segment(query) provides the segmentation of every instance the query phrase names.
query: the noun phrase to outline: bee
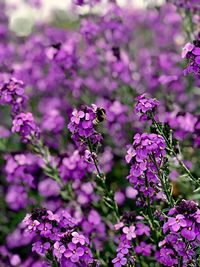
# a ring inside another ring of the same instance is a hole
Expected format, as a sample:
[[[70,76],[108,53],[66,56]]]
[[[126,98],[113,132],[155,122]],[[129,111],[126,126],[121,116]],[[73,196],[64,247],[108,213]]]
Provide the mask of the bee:
[[[95,114],[96,112],[96,117],[93,122],[95,125],[99,124],[99,123],[104,121],[105,119],[106,121],[106,112],[104,108],[100,108],[100,107],[96,109]]]
[[[120,55],[120,48],[117,46],[113,46],[112,49],[113,55],[118,59],[116,60],[120,60],[121,56]]]
[[[175,182],[172,182],[172,194],[174,197],[178,197],[180,194],[180,192],[178,186]]]
[[[60,42],[50,45],[55,49],[60,50],[60,49],[62,45]]]

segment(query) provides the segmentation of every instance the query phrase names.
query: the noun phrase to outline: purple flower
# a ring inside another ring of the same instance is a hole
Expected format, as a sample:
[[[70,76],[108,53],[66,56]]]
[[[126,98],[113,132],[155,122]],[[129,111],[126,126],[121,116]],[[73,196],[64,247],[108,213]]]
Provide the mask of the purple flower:
[[[122,230],[124,231],[122,232],[126,234],[126,238],[129,240],[134,239],[132,238],[136,238],[135,228],[136,227],[132,225],[129,227],[124,227]]]
[[[127,254],[129,253],[129,249],[131,248],[131,241],[127,239],[125,234],[123,234],[120,238],[120,242],[118,247],[117,250],[118,253]]]
[[[60,222],[60,218],[58,214],[53,214],[53,212],[49,210],[47,210],[48,216],[47,216],[50,221],[55,221],[59,223]]]
[[[116,258],[113,259],[112,262],[114,265],[114,267],[120,267],[126,265],[127,261],[127,260],[122,253],[118,253]]]
[[[167,223],[171,228],[174,232],[176,232],[181,228],[179,227],[183,227],[187,226],[187,223],[184,216],[179,214],[180,215],[178,215],[174,218],[169,218],[168,223]]]
[[[58,259],[62,259],[61,258],[63,254],[66,250],[63,244],[58,242],[59,241],[56,241],[53,247],[54,247],[53,251],[54,257],[55,255]]]
[[[28,225],[28,230],[31,231],[36,231],[37,227],[41,224],[36,220],[32,221],[32,223]]]
[[[48,197],[54,197],[59,196],[60,190],[60,188],[57,182],[49,178],[48,180],[48,178],[44,180],[39,183],[38,188],[39,193],[43,196]]]
[[[191,52],[194,48],[195,46],[193,45],[195,44],[187,43],[182,50],[182,58],[185,58],[188,52]]]
[[[1,85],[0,86],[0,104],[6,105],[5,104],[11,105],[12,111],[12,115],[16,115],[21,109],[23,106],[25,102],[26,98],[24,95],[24,83],[20,80],[18,80],[14,78],[10,78],[9,81],[6,82]]]
[[[148,117],[148,115],[151,111],[152,115],[155,111],[155,110],[159,105],[159,101],[158,101],[155,99],[147,99],[145,94],[142,94],[136,98],[137,102],[136,106],[135,107],[135,111],[141,119],[142,119],[146,120]]]
[[[162,162],[162,158],[165,156],[166,152],[165,150],[166,146],[165,141],[162,136],[155,134],[147,134],[145,133],[141,134],[137,133],[134,137],[133,144],[128,150],[128,153],[126,158],[131,164],[130,174],[127,178],[134,187],[134,189],[141,193],[146,197],[147,196],[153,197],[157,199],[158,197],[158,190],[162,193],[159,179],[157,174],[158,170],[161,166]],[[145,176],[148,182],[148,186],[146,185]],[[162,199],[164,199],[164,196],[160,194]]]
[[[122,222],[118,222],[118,223],[114,225],[115,230],[118,230],[124,226],[124,223]]]
[[[186,243],[184,243],[184,242],[177,233],[173,234],[168,234],[165,238],[164,245],[166,244],[170,245],[171,243],[171,245],[175,250],[176,251],[180,254],[184,253],[186,245]]]
[[[197,234],[195,230],[195,226],[192,222],[192,221],[187,220],[187,227],[183,228],[181,231],[181,235],[185,238],[190,241],[192,241],[196,238]]]
[[[75,109],[72,113],[71,122],[73,122],[78,125],[79,124],[81,119],[84,118],[85,114],[83,111],[78,111]]]
[[[81,148],[88,145],[87,142],[89,138],[92,144],[95,144],[99,142],[102,138],[100,134],[96,132],[94,128],[95,122],[97,118],[97,112],[98,108],[94,105],[90,106],[92,107],[86,106],[82,107],[82,109],[78,111],[76,110],[73,111],[68,128],[72,134],[72,139],[76,142],[77,146]]]
[[[20,255],[15,254],[10,257],[10,262],[11,266],[19,266],[20,263],[21,265],[21,260],[19,256]]]
[[[152,247],[151,245],[147,244],[144,242],[140,242],[140,244],[135,247],[135,252],[139,254],[141,254],[145,256],[150,256]]]
[[[183,201],[182,199],[175,208],[175,211],[178,213],[182,214],[186,217],[187,217],[197,212],[198,210],[197,205],[198,207],[197,203],[191,200],[187,200],[183,199]]]
[[[93,164],[89,163],[86,159],[85,156],[81,155],[78,150],[75,150],[70,156],[66,157],[63,158],[62,163],[59,169],[60,169],[60,173],[61,177],[64,181],[73,180],[71,181],[78,180],[82,180],[85,176],[87,172],[90,172],[93,167]]]
[[[72,242],[72,243],[76,244],[81,243],[79,244],[84,245],[86,241],[84,236],[79,234],[76,232],[72,232],[72,237],[73,235]]]
[[[78,262],[80,257],[81,263],[84,267],[93,262],[93,258],[91,250],[88,247],[89,242],[89,238],[82,235],[75,231],[78,221],[74,218],[64,209],[60,209],[57,213],[53,213],[53,212],[44,208],[37,208],[32,211],[32,213],[26,216],[23,222],[27,227],[30,232],[30,229],[33,234],[34,235],[30,235],[31,241],[34,236],[37,241],[33,245],[33,249],[36,253],[44,255],[50,249],[53,254],[57,259],[60,264],[68,264],[73,266],[72,263]],[[81,224],[78,225],[81,226]]]
[[[27,192],[25,190],[27,189],[23,186],[19,185],[12,185],[8,188],[5,199],[9,207],[14,210],[18,210],[26,207],[29,202],[29,200]]]
[[[137,235],[141,235],[145,234],[147,236],[151,235],[150,234],[150,230],[149,226],[146,225],[142,223],[137,223],[136,226],[136,232],[135,230],[136,234]]]
[[[81,258],[86,264],[88,264],[93,262],[93,256],[91,251],[88,247],[84,247],[84,254],[85,255],[81,256]]]
[[[186,265],[189,264],[195,254],[195,250],[199,247],[199,227],[198,218],[199,210],[196,203],[190,200],[183,200],[174,207],[169,211],[168,216],[169,216],[168,221],[164,224],[163,229],[165,236],[164,240],[158,244],[162,248],[157,255],[158,257],[158,261],[167,266],[173,266],[174,262],[174,259],[178,259],[180,256],[183,257],[183,261]],[[164,253],[171,253],[168,255],[164,255]],[[171,250],[168,251],[164,250],[167,248]],[[173,255],[171,254],[173,250]]]
[[[47,238],[51,233],[52,225],[50,223],[46,222],[42,223],[36,228],[40,231],[41,236],[43,236]]]
[[[68,250],[67,248],[64,254],[64,255],[66,258],[70,258],[70,260],[74,263],[79,261],[79,258],[83,256],[84,254],[84,249],[82,247],[78,247],[73,243],[72,242],[68,244]]]
[[[79,6],[85,5],[85,0],[74,0],[74,1],[76,5],[81,5]]]
[[[193,44],[189,43],[183,48],[182,57],[185,58],[183,57],[187,58],[188,62],[188,66],[185,68],[184,73],[185,74],[191,73],[191,72],[195,74],[195,75],[199,75],[200,63],[200,42],[198,39],[194,41]]]
[[[32,246],[32,251],[34,251],[38,253],[39,254],[45,255],[46,251],[50,248],[50,243],[48,242],[43,243],[40,241],[35,242]]]
[[[173,3],[180,8],[184,8],[192,11],[193,12],[200,11],[200,4],[198,0],[189,0],[191,1],[185,0],[172,0],[172,4]],[[189,42],[188,44],[190,44]]]
[[[63,227],[68,227],[72,228],[76,226],[78,222],[77,220],[70,215],[67,211],[63,210],[62,215],[62,220],[60,220],[60,225]]]
[[[131,147],[127,150],[127,154],[125,158],[127,163],[130,163],[132,159],[136,154],[136,151],[132,148],[134,147]]]
[[[166,265],[164,266],[169,266],[171,267],[175,265],[176,264],[178,264],[178,258],[176,258],[176,257],[173,250],[168,248],[161,248],[161,250],[160,251],[156,253],[156,257],[159,263],[160,262],[162,264]]]
[[[36,231],[37,227],[40,223],[40,222],[36,220],[32,220],[32,218],[31,214],[27,214],[23,220],[23,224],[24,222],[26,226],[27,225],[28,230],[32,230]]]
[[[26,142],[30,141],[32,137],[36,137],[37,138],[39,134],[39,130],[36,124],[33,116],[32,113],[21,113],[15,117],[13,121],[12,132],[15,133],[19,133],[21,137],[22,141]]]
[[[196,212],[194,217],[195,217],[197,223],[200,223],[200,211],[199,208]]]
[[[47,110],[43,116],[41,125],[41,129],[44,131],[46,131],[50,132],[54,134],[56,134],[60,133],[63,129],[65,125],[65,121],[63,116],[62,116],[60,111],[57,109],[53,109],[51,110]]]

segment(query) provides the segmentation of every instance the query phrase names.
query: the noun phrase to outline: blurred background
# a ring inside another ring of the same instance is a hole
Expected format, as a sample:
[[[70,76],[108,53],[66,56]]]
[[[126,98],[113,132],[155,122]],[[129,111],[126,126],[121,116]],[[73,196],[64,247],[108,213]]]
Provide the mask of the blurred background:
[[[35,23],[40,20],[47,21],[51,19],[52,12],[56,13],[56,16],[59,20],[59,16],[62,20],[63,15],[66,16],[66,11],[71,20],[75,16],[75,12],[73,10],[72,0],[57,0],[59,1],[51,0],[5,0],[5,2],[9,4],[9,8],[7,11],[10,19],[9,21],[10,27],[17,35],[22,36],[26,36],[30,34],[32,30]],[[165,0],[116,0],[122,6],[127,6],[131,8],[135,7],[140,8],[146,8],[153,5],[161,5]],[[102,4],[96,7],[96,12],[104,12],[105,6]],[[81,7],[79,11],[83,14],[88,12],[88,6],[84,7]]]

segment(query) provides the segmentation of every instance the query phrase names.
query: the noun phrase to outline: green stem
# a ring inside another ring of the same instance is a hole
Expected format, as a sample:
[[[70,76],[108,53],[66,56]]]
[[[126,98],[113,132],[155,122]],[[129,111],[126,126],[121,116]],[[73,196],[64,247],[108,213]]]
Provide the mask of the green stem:
[[[94,155],[93,147],[92,146],[91,141],[89,138],[87,139],[88,147],[92,156],[92,159],[97,172],[97,177],[99,180],[101,186],[104,192],[105,196],[104,195],[105,204],[112,209],[113,209],[117,222],[119,219],[119,211],[118,206],[114,198],[114,195],[112,191],[110,191],[106,184],[106,178],[105,174],[101,172],[98,165],[98,161],[96,157],[96,155]]]
[[[183,170],[187,173],[190,178],[195,184],[199,186],[200,184],[196,177],[194,177],[192,173],[190,171],[186,166],[182,160],[178,158],[178,157],[173,148],[173,146],[171,142],[170,143],[168,139],[165,135],[162,129],[159,124],[160,123],[157,123],[153,118],[153,123],[158,133],[163,136],[164,139],[167,147],[167,149],[176,159],[179,163]]]
[[[137,257],[139,265],[139,266],[143,267],[143,263],[141,259],[141,257],[138,253]]]
[[[192,17],[193,17],[192,14],[192,13],[189,9],[185,11],[184,26],[184,27],[189,39],[192,41],[194,39],[193,32],[194,34],[194,29]]]
[[[52,249],[50,250],[46,253],[46,258],[49,263],[52,267],[60,267],[60,265],[58,261],[54,258],[52,251]]]
[[[34,138],[33,137],[32,147],[34,152],[41,157],[42,160],[43,158],[44,164],[46,166],[42,167],[45,174],[55,180],[61,187],[62,190],[64,188],[68,198],[70,199],[74,199],[73,193],[72,190],[71,185],[72,184],[68,183],[65,185],[64,185],[60,176],[58,168],[53,164],[52,165],[51,158],[52,158],[49,150],[48,147],[44,146],[43,142]],[[66,196],[64,196],[64,192],[63,192],[60,194],[66,198]]]
[[[151,158],[151,155],[150,157],[154,163],[154,164],[156,168],[158,177],[161,183],[161,184],[163,191],[165,194],[167,198],[167,200],[171,207],[174,207],[175,202],[172,196],[172,192],[171,188],[170,190],[171,186],[167,177],[165,180],[164,176],[164,173],[163,172],[161,173],[159,166],[158,166],[154,155],[153,154]]]
[[[152,228],[153,235],[155,240],[156,245],[158,245],[158,240],[156,228],[155,221],[153,215],[153,213],[151,208],[150,199],[148,195],[147,200],[147,208],[148,216],[150,220],[151,224],[150,224]],[[145,174],[145,185],[147,189],[149,187],[148,180],[147,176]]]
[[[57,261],[53,261],[52,263],[52,267],[59,267],[60,266],[58,262]]]
[[[44,146],[43,142],[34,138],[32,142],[32,145],[33,151],[43,159],[45,166],[43,169],[45,173],[46,174],[55,180],[61,185],[62,185],[62,181],[59,175],[59,172],[56,166],[52,165],[50,152],[49,151],[48,147]]]
[[[182,267],[183,265],[183,258],[181,256],[179,259],[178,267]]]

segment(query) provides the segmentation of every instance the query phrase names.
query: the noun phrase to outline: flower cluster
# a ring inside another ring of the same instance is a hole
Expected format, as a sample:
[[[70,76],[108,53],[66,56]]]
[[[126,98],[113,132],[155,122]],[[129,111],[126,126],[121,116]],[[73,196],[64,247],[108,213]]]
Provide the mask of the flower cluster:
[[[200,74],[199,73],[200,63],[200,41],[198,40],[196,40],[192,43],[187,43],[184,47],[182,53],[182,58],[186,58],[188,61],[188,66],[185,68],[184,73],[185,75],[189,73],[193,73],[196,75]]]
[[[185,0],[172,0],[172,3],[181,8],[190,9],[188,10],[196,11],[200,11],[200,4],[198,0],[189,0],[191,1]]]
[[[28,31],[22,27],[15,27],[10,5],[0,0],[0,152],[1,156],[0,163],[0,267],[58,267],[154,266],[189,267],[200,266],[199,239],[199,209],[194,202],[180,199],[199,199],[199,167],[199,152],[194,145],[200,147],[199,91],[200,47],[198,30],[199,18],[199,0],[177,0],[159,1],[159,6],[153,3],[146,8],[138,9],[120,5],[114,0],[73,0],[70,7],[62,12],[52,12],[52,17],[47,21],[42,18]],[[179,52],[186,42],[182,55],[188,63],[185,73],[191,72],[199,75],[184,75]],[[45,8],[41,0],[24,0],[32,9]],[[137,95],[136,106],[133,113],[133,100]],[[197,40],[190,44],[193,35]],[[28,210],[30,212],[21,223]],[[16,138],[15,132],[22,138]]]
[[[94,129],[95,122],[98,122],[98,116],[97,111],[98,113],[98,108],[94,105],[90,106],[92,107],[86,106],[80,109],[82,110],[77,110],[75,109],[72,113],[72,114],[68,128],[72,134],[72,138],[77,144],[81,144],[82,145],[88,142],[89,139],[92,144],[95,144],[102,140],[100,139],[102,138],[100,134],[96,132],[95,127]]]
[[[130,174],[127,178],[134,187],[134,189],[138,190],[142,195],[152,197],[160,198],[160,185],[159,176],[158,172],[162,165],[162,160],[166,153],[165,149],[166,145],[164,140],[162,136],[155,134],[147,134],[145,133],[141,134],[137,133],[134,137],[133,145],[129,147],[126,157],[126,161],[131,164]]]
[[[5,105],[7,105],[6,104],[11,106],[12,114],[13,116],[19,113],[25,102],[26,98],[24,95],[24,83],[20,80],[18,80],[14,78],[10,78],[9,81],[5,82],[0,85],[0,104]]]
[[[93,261],[93,257],[91,251],[88,246],[90,241],[84,235],[77,231],[79,226],[79,221],[71,216],[66,210],[63,210],[58,213],[54,213],[49,210],[42,208],[36,208],[31,214],[27,214],[23,222],[27,225],[27,231],[30,233],[34,233],[38,240],[32,245],[32,251],[34,251],[40,255],[44,255],[46,254],[55,256],[56,260],[63,266],[76,266],[76,264],[83,266],[89,266]]]
[[[127,239],[125,235],[122,235],[120,238],[120,242],[117,249],[117,255],[112,261],[114,267],[117,267],[126,266],[128,259],[126,258],[130,257],[129,251],[131,248],[131,241]],[[132,263],[134,263],[134,261],[132,258]],[[133,225],[132,227],[134,227]]]
[[[27,154],[21,154],[9,155],[5,156],[6,162],[5,168],[6,180],[8,182],[8,186],[5,199],[10,209],[17,211],[18,210],[24,208],[33,201],[28,195],[29,190],[36,189],[37,179],[34,175],[39,171],[41,163],[37,157],[29,153]]]
[[[0,252],[1,256],[0,263],[2,267],[11,266],[16,266],[20,264],[21,264],[21,259],[18,254],[12,253],[7,250],[5,246],[0,246]]]
[[[171,128],[173,129],[174,133],[173,132],[174,137],[178,140],[183,140],[188,136],[186,135],[192,134],[196,131],[198,131],[198,117],[190,113],[181,112],[174,110],[174,112],[169,114],[170,115],[166,116],[166,120]]]
[[[46,52],[47,56],[50,60],[53,60],[63,73],[65,76],[72,77],[74,73],[74,71],[77,67],[76,48],[76,40],[72,38],[71,40],[68,40],[64,43],[57,43],[52,45],[52,47],[48,48]]]
[[[157,258],[159,262],[166,266],[173,266],[178,263],[178,259],[182,258],[182,266],[188,266],[188,264],[195,263],[195,250],[199,247],[200,241],[200,234],[199,230],[200,224],[200,211],[197,205],[194,201],[188,200],[182,200],[180,203],[169,211],[169,216],[167,222],[164,224],[163,229],[165,236],[164,240],[159,243],[160,251],[156,253]]]
[[[24,142],[28,142],[31,141],[32,138],[38,138],[39,134],[39,130],[38,126],[37,126],[33,116],[32,113],[21,113],[16,116],[15,117],[13,121],[12,130],[13,133],[19,133],[22,141]]]
[[[5,200],[11,210],[17,211],[24,208],[29,204],[30,204],[30,201],[25,187],[22,185],[12,184],[14,185],[9,186],[9,187],[7,190],[6,197],[5,195]]]
[[[65,122],[63,117],[57,109],[50,109],[52,110],[48,110],[48,112],[45,112],[45,113],[42,120],[41,128],[43,131],[47,131],[55,133],[59,133],[63,130]]]
[[[67,156],[63,158],[59,168],[61,177],[64,181],[75,180],[82,180],[86,174],[87,172],[91,172],[92,168],[93,169],[91,164],[87,161],[85,159],[84,155],[81,155],[78,150],[75,150],[71,155],[67,157]]]
[[[140,216],[137,217],[134,212],[126,212],[123,216],[121,221],[116,224],[115,227],[116,230],[122,229],[123,234],[120,237],[120,238],[117,250],[117,256],[111,261],[114,265],[114,267],[120,267],[125,265],[125,267],[127,263],[132,264],[134,264],[135,260],[133,256],[131,256],[132,254],[132,250],[134,250],[136,254],[146,256],[146,257],[151,255],[152,251],[153,248],[151,244],[148,244],[144,238],[144,234],[147,238],[147,240],[150,235],[150,230],[149,226],[145,225],[142,221],[144,218]],[[135,241],[136,245],[134,247],[132,241]],[[135,224],[132,223],[135,222]],[[137,238],[137,243],[136,241]]]
[[[156,109],[159,105],[159,101],[155,99],[148,98],[147,99],[145,94],[141,95],[136,98],[137,102],[136,106],[135,107],[135,111],[140,118],[144,120],[147,120],[148,118],[152,118],[156,110]]]
[[[39,167],[39,166],[42,162],[42,160],[40,161],[38,157],[30,153],[26,154],[22,154],[8,155],[5,158],[7,162],[6,162],[5,166],[6,178],[7,182],[20,184],[27,185],[30,187],[34,188],[35,184],[34,178],[34,174],[38,171]]]
[[[104,245],[103,245],[106,240],[106,236],[107,232],[106,231],[106,227],[105,223],[102,218],[100,214],[100,213],[93,209],[91,209],[88,214],[84,219],[82,222],[82,228],[84,232],[89,238],[91,240],[91,244],[96,250],[100,251],[104,251]]]

